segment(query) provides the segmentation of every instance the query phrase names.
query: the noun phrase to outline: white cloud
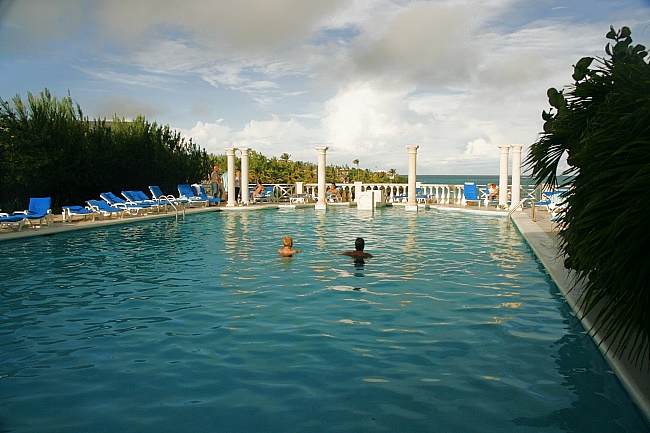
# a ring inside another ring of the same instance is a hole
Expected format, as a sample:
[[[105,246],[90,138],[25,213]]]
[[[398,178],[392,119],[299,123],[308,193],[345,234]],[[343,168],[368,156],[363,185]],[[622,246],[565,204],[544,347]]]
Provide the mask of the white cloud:
[[[220,119],[213,123],[209,123],[197,122],[195,126],[188,130],[178,130],[186,138],[192,138],[193,142],[197,143],[200,147],[205,148],[208,153],[223,154],[226,147],[230,147],[230,141],[232,137],[232,132],[230,128],[222,124],[224,119]]]
[[[354,83],[338,92],[336,96],[325,103],[325,112],[322,122],[323,128],[332,149],[349,153],[356,152],[360,153],[370,150],[376,150],[386,145],[387,141],[392,141],[400,127],[401,111],[404,104],[403,99],[407,92],[398,90],[379,90],[369,83]]]
[[[475,140],[468,143],[463,155],[468,156],[494,156],[496,146],[492,143],[488,143],[484,138],[480,138]]]
[[[481,54],[469,42],[467,35],[471,35],[476,28],[472,16],[466,8],[435,3],[417,3],[392,16],[379,15],[365,24],[363,33],[353,42],[352,47],[356,69],[362,73],[372,76],[380,76],[389,81],[397,80],[409,82],[416,82],[420,85],[436,85],[442,83],[451,83],[468,79]]]
[[[224,146],[246,146],[272,157],[287,152],[295,159],[316,161],[315,145],[329,145],[328,163],[347,164],[359,158],[362,167],[407,170],[406,144],[418,144],[419,173],[497,172],[499,144],[523,143],[526,149],[542,130],[541,111],[547,108],[546,89],[571,84],[571,66],[583,55],[602,55],[609,24],[633,26],[634,41],[646,44],[650,33],[642,31],[650,15],[640,0],[631,0],[636,6],[611,6],[606,0],[575,0],[567,10],[541,1],[532,5],[522,0],[340,0],[320,3],[301,0],[196,0],[180,3],[175,0],[90,2],[79,0],[58,0],[54,2],[12,2],[0,19],[0,38],[5,76],[0,77],[0,96],[10,97],[24,88],[36,93],[44,87],[76,91],[85,112],[129,117],[133,112],[179,129],[211,153],[223,153]]]

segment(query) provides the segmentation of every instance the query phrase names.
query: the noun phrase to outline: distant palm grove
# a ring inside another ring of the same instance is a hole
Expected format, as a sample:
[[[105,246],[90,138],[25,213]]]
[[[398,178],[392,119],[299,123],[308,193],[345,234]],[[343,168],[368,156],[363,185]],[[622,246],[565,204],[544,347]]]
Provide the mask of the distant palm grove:
[[[167,193],[177,193],[176,186],[180,183],[194,183],[207,179],[215,164],[225,171],[227,166],[226,156],[209,154],[191,139],[187,140],[169,127],[151,123],[141,116],[129,121],[116,117],[111,120],[89,120],[70,95],[59,100],[46,89],[37,96],[29,93],[25,102],[18,94],[10,101],[0,100],[0,211],[5,212],[26,209],[31,197],[51,197],[54,211],[65,205],[84,205],[86,200],[98,198],[101,192],[140,189],[147,191],[148,185],[158,185]],[[312,163],[290,161],[290,155],[284,153],[279,157],[268,158],[251,150],[249,170],[251,182],[258,178],[264,183],[292,183],[296,181],[316,182],[317,166]],[[387,173],[378,174],[357,168],[330,166],[326,168],[328,181],[342,182],[351,180],[390,182]]]

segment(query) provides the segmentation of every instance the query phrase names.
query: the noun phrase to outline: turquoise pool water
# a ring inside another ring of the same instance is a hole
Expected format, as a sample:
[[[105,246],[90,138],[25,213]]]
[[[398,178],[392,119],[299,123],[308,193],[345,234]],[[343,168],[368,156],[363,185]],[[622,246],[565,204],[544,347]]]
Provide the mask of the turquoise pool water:
[[[648,432],[649,428],[574,317],[524,241],[504,219],[431,211],[411,213],[389,208],[372,213],[336,207],[323,213],[312,210],[209,213],[189,216],[184,221],[160,220],[1,244],[0,282],[0,432],[603,432]],[[335,253],[353,248],[355,237],[362,235],[373,258],[361,265]],[[291,234],[301,253],[286,260],[276,253],[285,234]]]

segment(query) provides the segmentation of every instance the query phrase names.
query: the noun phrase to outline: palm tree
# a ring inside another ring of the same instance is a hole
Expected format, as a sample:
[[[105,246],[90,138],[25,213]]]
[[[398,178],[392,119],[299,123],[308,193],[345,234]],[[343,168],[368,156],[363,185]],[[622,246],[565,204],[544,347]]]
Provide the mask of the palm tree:
[[[390,170],[389,168],[388,174],[390,179],[394,179],[397,174],[397,173],[396,169],[392,168]]]
[[[637,365],[650,363],[650,281],[650,254],[648,250],[650,234],[642,222],[646,220],[647,205],[641,198],[647,196],[647,186],[650,182],[650,104],[650,66],[646,59],[648,53],[642,45],[632,46],[631,29],[624,27],[617,33],[612,27],[606,37],[615,42],[606,46],[607,58],[584,58],[576,63],[573,76],[575,83],[564,90],[549,89],[547,93],[552,110],[543,113],[544,129],[537,142],[532,145],[526,163],[531,168],[537,184],[557,185],[558,168],[565,154],[569,169],[562,173],[571,176],[564,186],[569,188],[560,226],[560,248],[566,254],[565,267],[576,272],[577,281],[585,284],[583,307],[587,314],[598,306],[594,327],[596,332],[603,332],[605,338],[618,338],[623,342],[614,351],[614,355],[627,354]]]
[[[289,161],[291,155],[287,153],[283,153],[280,157],[281,160],[285,162],[285,163]]]
[[[354,159],[353,162],[353,164],[357,166],[357,170],[359,170],[359,159]]]

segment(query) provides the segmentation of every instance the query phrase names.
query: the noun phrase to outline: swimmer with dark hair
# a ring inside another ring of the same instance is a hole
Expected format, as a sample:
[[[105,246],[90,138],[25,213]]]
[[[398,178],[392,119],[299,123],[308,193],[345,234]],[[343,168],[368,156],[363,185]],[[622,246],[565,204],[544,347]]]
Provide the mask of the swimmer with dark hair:
[[[355,250],[341,253],[343,255],[349,256],[357,259],[372,258],[372,255],[363,251],[365,247],[365,242],[363,238],[359,237],[355,240]]]

